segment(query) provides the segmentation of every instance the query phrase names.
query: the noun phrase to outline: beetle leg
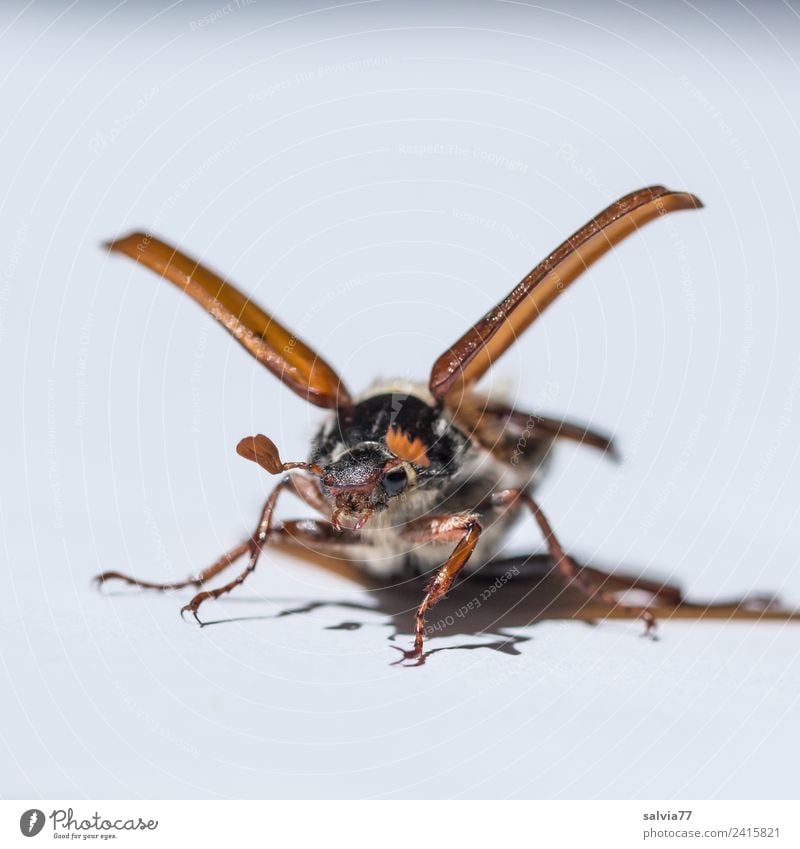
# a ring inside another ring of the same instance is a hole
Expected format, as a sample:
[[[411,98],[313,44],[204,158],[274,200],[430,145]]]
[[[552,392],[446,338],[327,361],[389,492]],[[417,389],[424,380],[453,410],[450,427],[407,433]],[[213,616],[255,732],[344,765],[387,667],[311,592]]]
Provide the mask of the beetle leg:
[[[493,417],[521,431],[530,430],[533,435],[544,435],[549,438],[573,441],[596,449],[608,455],[611,459],[619,460],[620,456],[612,437],[587,425],[569,420],[560,420],[515,409],[504,404],[487,402],[483,412],[486,417]]]
[[[680,587],[661,581],[619,573],[610,574],[600,569],[585,565],[580,565],[579,568],[589,582],[595,587],[603,586],[610,593],[637,590],[650,594],[654,603],[662,604],[668,606],[677,606],[685,603],[684,594]]]
[[[326,501],[321,492],[317,480],[301,474],[290,474],[290,485],[294,494],[309,507],[316,512],[330,518],[331,508]]]
[[[251,549],[251,540],[246,540],[224,554],[210,566],[195,575],[181,581],[160,583],[141,580],[116,571],[107,571],[96,576],[93,580],[99,585],[109,580],[120,580],[132,586],[163,591],[182,589],[189,586],[199,586],[220,573]]]
[[[642,591],[652,596],[653,602],[669,607],[676,607],[686,603],[683,592],[680,587],[669,583],[624,572],[609,573],[593,566],[573,561],[577,569],[596,586],[601,585],[611,593],[617,593],[632,590]],[[503,575],[514,569],[524,580],[537,581],[545,579],[553,572],[555,563],[549,554],[535,553],[528,555],[519,555],[489,560],[481,569],[481,576],[488,577]]]
[[[229,592],[244,581],[255,569],[262,549],[272,529],[273,514],[279,496],[283,490],[291,486],[292,482],[292,477],[287,474],[275,487],[264,505],[257,528],[248,544],[250,548],[250,557],[246,568],[231,581],[215,589],[202,591],[194,596],[190,602],[181,609],[181,615],[188,611],[192,614],[199,624],[203,624],[196,613],[203,602],[209,599],[215,599]]]
[[[138,579],[117,571],[107,571],[95,576],[94,580],[99,586],[110,580],[120,580],[132,586],[163,591],[182,589],[191,586],[198,587],[213,578],[248,552],[252,556],[256,550],[253,537],[240,543],[222,556],[207,568],[183,580],[171,582],[154,582]],[[307,505],[318,512],[326,512],[328,509],[314,481],[302,475],[290,474],[279,484],[279,488],[286,486]]]
[[[612,606],[638,614],[645,624],[645,635],[650,635],[656,626],[656,618],[647,607],[634,607],[620,604],[613,595],[590,579],[585,571],[579,568],[565,552],[538,504],[529,494],[520,490],[511,489],[493,493],[492,500],[494,505],[511,507],[520,500],[533,515],[544,537],[556,570],[568,586],[573,586],[580,590],[587,598],[598,598]]]
[[[448,593],[455,579],[471,555],[480,537],[481,527],[476,514],[458,514],[427,518],[410,523],[403,534],[407,539],[418,542],[447,542],[453,540],[459,541],[447,560],[436,572],[427,585],[425,595],[417,611],[415,621],[415,637],[413,649],[403,653],[406,659],[419,659],[420,664],[425,661],[422,655],[425,627],[425,615],[429,609]]]
[[[310,559],[314,556],[328,557],[352,552],[359,544],[358,535],[346,529],[338,530],[328,521],[313,519],[284,520],[270,531],[268,542],[308,553]]]
[[[278,498],[283,490],[289,488],[296,493],[300,492],[292,475],[286,475],[275,487],[264,505],[259,523],[249,543],[251,552],[247,567],[231,581],[217,588],[200,592],[186,605],[181,609],[181,615],[188,611],[192,614],[199,624],[203,624],[196,613],[202,603],[209,599],[215,599],[229,592],[242,583],[255,569],[262,550],[269,541],[294,543],[308,546],[308,554],[327,552],[329,555],[334,553],[334,548],[353,547],[353,537],[346,532],[337,531],[330,523],[313,520],[304,520],[280,523],[277,527],[273,527],[273,515]]]

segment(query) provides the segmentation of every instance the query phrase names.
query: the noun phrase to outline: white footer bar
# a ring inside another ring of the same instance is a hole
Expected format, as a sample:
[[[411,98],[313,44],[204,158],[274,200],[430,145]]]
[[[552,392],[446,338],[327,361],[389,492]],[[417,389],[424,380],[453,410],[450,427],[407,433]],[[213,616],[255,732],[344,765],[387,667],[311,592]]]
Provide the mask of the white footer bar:
[[[497,847],[582,847],[624,849],[628,847],[782,847],[800,847],[800,805],[792,801],[380,801],[175,801],[153,800],[106,801],[25,800],[0,802],[0,847],[80,844],[147,847],[263,847],[348,845],[411,849],[440,844],[461,849]]]

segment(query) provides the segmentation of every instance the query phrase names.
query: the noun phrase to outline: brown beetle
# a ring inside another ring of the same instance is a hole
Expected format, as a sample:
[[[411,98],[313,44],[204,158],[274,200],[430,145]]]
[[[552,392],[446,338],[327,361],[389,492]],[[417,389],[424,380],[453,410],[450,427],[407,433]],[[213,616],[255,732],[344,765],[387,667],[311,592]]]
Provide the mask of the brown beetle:
[[[111,251],[124,254],[165,277],[193,298],[287,386],[313,404],[331,411],[314,439],[307,462],[283,462],[275,445],[263,434],[241,439],[237,453],[281,478],[266,501],[254,534],[203,571],[185,581],[159,585],[112,572],[102,573],[97,580],[121,579],[137,586],[168,590],[204,584],[242,557],[248,557],[246,568],[227,584],[197,593],[183,609],[196,617],[203,602],[221,596],[243,582],[254,569],[265,545],[293,540],[313,551],[344,556],[378,579],[431,574],[417,613],[414,644],[405,657],[422,659],[426,612],[449,591],[456,577],[492,561],[513,521],[527,511],[544,534],[556,574],[588,595],[617,605],[616,599],[602,589],[603,573],[579,569],[564,551],[532,494],[544,471],[552,443],[558,438],[582,441],[603,451],[613,450],[610,438],[581,426],[511,409],[476,392],[472,386],[564,289],[603,254],[646,223],[668,213],[703,206],[695,196],[656,186],[641,189],[617,200],[558,247],[434,363],[428,385],[397,381],[378,383],[354,398],[333,369],[301,340],[225,280],[171,246],[150,235],[137,232],[107,244]],[[278,497],[288,490],[322,518],[287,521],[273,519]],[[655,618],[646,607],[632,609],[651,631]]]

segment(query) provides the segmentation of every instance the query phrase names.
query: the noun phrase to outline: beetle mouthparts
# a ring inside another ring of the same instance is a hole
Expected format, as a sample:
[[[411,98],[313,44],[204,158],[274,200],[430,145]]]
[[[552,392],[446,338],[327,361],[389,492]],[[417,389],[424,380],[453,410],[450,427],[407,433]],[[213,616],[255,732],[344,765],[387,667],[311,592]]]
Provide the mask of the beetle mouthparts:
[[[362,529],[372,515],[373,511],[371,508],[367,508],[356,510],[348,506],[339,506],[334,511],[330,522],[337,531],[347,530],[358,531]]]

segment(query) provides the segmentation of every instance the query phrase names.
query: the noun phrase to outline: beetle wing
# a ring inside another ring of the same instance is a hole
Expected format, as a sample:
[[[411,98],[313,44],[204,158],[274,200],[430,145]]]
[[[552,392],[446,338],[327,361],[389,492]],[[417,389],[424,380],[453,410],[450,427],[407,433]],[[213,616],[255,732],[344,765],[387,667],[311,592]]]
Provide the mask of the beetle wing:
[[[342,407],[350,404],[350,396],[335,371],[311,349],[281,324],[241,292],[214,272],[172,246],[148,234],[137,232],[106,244],[109,250],[126,255],[167,279],[191,297],[231,333],[244,348],[299,396],[320,407]]]
[[[441,400],[456,387],[464,388],[477,381],[561,292],[596,260],[623,239],[651,220],[676,210],[699,208],[703,205],[696,197],[688,193],[671,191],[661,186],[653,186],[636,191],[616,201],[569,238],[535,268],[497,305],[482,318],[436,361],[431,372],[430,389],[436,399]]]

